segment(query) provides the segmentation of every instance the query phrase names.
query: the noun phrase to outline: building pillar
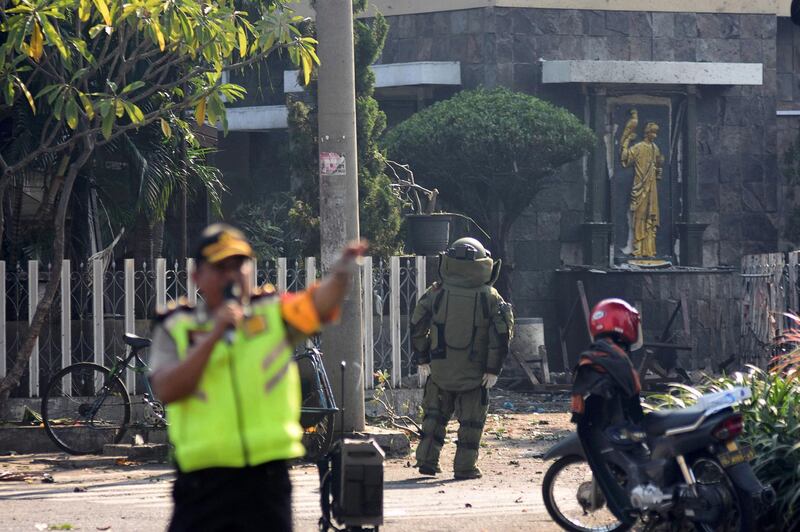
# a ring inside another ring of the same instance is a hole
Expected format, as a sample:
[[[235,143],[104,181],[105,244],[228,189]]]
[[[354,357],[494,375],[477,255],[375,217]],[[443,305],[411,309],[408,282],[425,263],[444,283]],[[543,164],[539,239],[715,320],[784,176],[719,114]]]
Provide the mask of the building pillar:
[[[681,190],[682,196],[682,203],[681,222],[677,223],[680,242],[680,264],[686,266],[703,267],[703,234],[708,224],[695,223],[695,209],[697,193],[697,166],[698,152],[697,129],[697,91],[695,86],[689,86],[687,92],[686,133],[686,166]]]
[[[595,266],[606,267],[610,264],[610,240],[613,225],[609,221],[609,191],[606,161],[606,151],[604,138],[606,131],[606,90],[601,88],[595,88],[591,96],[591,126],[597,138],[589,160],[588,199],[590,206],[589,221],[583,224],[584,244],[583,248],[584,256],[584,263]]]

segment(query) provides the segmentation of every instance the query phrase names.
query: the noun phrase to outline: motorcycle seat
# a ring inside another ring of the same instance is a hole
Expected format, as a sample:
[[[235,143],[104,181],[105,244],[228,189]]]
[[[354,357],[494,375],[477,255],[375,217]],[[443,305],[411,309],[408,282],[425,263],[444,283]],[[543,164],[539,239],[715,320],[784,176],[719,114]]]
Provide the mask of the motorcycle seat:
[[[681,409],[672,409],[650,412],[645,415],[642,425],[647,433],[652,436],[658,436],[663,434],[670,429],[691,425],[697,421],[705,412],[705,408],[695,407]]]

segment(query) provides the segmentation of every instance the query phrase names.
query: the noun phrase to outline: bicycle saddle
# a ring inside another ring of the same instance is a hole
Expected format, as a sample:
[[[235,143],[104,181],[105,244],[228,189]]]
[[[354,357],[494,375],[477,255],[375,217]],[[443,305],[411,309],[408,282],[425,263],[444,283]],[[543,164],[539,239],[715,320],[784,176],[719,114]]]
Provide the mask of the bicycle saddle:
[[[151,340],[147,338],[140,337],[134,334],[126,333],[124,336],[124,342],[128,345],[135,349],[142,349],[151,346]]]

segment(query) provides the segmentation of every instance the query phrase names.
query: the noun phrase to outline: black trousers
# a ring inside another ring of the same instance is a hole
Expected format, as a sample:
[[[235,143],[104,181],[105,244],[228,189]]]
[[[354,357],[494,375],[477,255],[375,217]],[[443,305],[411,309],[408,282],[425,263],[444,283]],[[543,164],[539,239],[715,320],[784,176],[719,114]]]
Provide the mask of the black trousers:
[[[212,468],[189,473],[179,472],[173,488],[174,510],[168,532],[221,532],[225,531],[240,532],[259,531],[292,532],[291,485],[286,462],[276,461],[252,467],[238,468]]]

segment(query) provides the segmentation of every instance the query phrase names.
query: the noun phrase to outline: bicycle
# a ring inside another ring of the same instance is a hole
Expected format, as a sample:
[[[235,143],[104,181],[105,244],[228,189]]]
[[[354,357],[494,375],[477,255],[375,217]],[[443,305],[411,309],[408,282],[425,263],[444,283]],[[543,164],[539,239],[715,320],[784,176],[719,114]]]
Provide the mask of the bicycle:
[[[151,340],[126,333],[123,341],[132,348],[126,358],[116,357],[111,368],[90,362],[79,362],[63,368],[50,379],[44,391],[42,402],[42,417],[47,434],[59,448],[72,455],[101,453],[105,444],[120,443],[130,427],[131,404],[144,405],[145,428],[162,428],[167,425],[163,405],[155,399],[148,378],[143,379],[146,389],[140,402],[132,403],[122,377],[127,367],[139,374],[146,374],[150,369],[138,353],[150,346]],[[327,454],[333,439],[334,415],[338,411],[322,360],[322,354],[317,348],[307,348],[304,352],[294,356],[301,374],[302,401],[300,422],[304,430],[303,441],[306,451],[305,460],[316,461]]]
[[[123,342],[132,348],[126,357],[115,357],[111,368],[91,362],[80,362],[64,367],[49,380],[43,392],[41,414],[46,432],[56,445],[67,453],[75,455],[102,453],[104,445],[118,443],[122,440],[131,424],[131,398],[123,379],[124,370],[130,368],[137,374],[146,374],[149,368],[140,355],[141,351],[150,346],[151,340],[131,334],[125,334]],[[148,379],[144,378],[145,391],[141,401],[134,403],[143,405],[144,428],[162,428],[166,426],[165,410],[162,404],[155,399]]]
[[[316,462],[323,458],[328,452],[332,443],[334,427],[334,416],[338,411],[328,377],[322,361],[322,353],[318,348],[310,347],[301,353],[294,356],[301,376],[302,401],[300,423],[304,430],[302,442],[306,450],[305,461]]]

